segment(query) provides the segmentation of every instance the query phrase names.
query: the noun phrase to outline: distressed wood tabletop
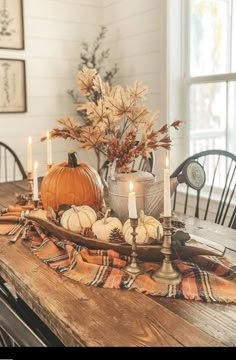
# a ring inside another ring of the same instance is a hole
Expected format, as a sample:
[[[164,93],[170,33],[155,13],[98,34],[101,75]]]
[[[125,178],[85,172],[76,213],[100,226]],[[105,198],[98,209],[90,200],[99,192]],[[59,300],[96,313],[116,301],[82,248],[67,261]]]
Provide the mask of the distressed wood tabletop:
[[[14,244],[10,244],[5,236],[0,236],[0,275],[13,286],[22,298],[66,346],[100,346],[104,347],[119,346],[169,346],[178,347],[205,346],[209,347],[224,346],[236,346],[236,305],[208,304],[195,301],[179,300],[147,296],[134,291],[96,288],[87,286],[66,278],[51,269],[30,252],[29,245],[20,240]],[[227,246],[226,255],[236,263],[236,231],[215,224],[186,217],[186,227],[189,232]],[[27,184],[23,182],[0,184],[0,208],[5,207],[14,201],[16,192],[22,193],[27,191]]]

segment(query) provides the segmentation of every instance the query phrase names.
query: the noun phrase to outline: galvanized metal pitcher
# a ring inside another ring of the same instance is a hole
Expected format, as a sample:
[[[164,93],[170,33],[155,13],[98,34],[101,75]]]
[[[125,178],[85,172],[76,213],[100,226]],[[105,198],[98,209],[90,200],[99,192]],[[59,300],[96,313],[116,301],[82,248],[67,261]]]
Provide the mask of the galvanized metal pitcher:
[[[161,212],[163,212],[164,200],[164,181],[157,181],[155,176],[150,173],[142,171],[130,172],[132,173],[109,175],[108,178],[108,187],[109,205],[116,215],[122,222],[128,219],[128,202],[129,182],[132,181],[134,185],[138,215],[142,209],[146,215],[150,215],[156,218],[159,218]],[[171,194],[174,192],[178,183],[177,177],[173,179],[171,179]]]

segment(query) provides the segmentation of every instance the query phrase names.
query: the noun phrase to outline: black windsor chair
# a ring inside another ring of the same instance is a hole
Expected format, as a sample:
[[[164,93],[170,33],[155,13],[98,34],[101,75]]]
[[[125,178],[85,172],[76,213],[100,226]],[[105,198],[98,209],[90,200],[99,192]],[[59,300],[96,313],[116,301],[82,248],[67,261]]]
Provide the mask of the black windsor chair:
[[[2,142],[0,142],[0,182],[4,182],[27,179],[27,177],[26,173],[17,155],[16,154],[9,146]]]
[[[206,150],[193,155],[188,158],[178,166],[176,170],[172,173],[171,178],[177,177],[188,163],[193,160],[200,163],[204,168],[206,175],[206,181],[204,187],[199,190],[192,190],[187,184],[179,185],[178,187],[173,195],[173,210],[197,217],[206,220],[214,221],[215,223],[227,226],[236,230],[236,198],[235,194],[236,186],[236,156],[228,151],[220,150]]]

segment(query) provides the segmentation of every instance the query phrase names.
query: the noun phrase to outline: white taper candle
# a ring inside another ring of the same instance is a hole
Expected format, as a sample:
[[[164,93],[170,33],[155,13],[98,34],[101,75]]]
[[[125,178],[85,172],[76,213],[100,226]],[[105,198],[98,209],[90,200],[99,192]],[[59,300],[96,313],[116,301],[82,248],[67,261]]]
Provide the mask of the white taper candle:
[[[28,137],[27,150],[27,171],[28,173],[32,173],[32,140],[31,136]]]
[[[46,135],[47,137],[47,165],[50,166],[52,165],[52,142],[50,136],[50,132],[49,134],[48,130]]]
[[[166,217],[170,217],[171,215],[171,207],[170,190],[170,175],[169,164],[169,160],[167,156],[166,158],[166,162],[164,170],[164,216]]]
[[[129,187],[128,202],[129,218],[131,218],[136,219],[137,217],[136,198],[135,193],[133,190],[133,184],[130,180]]]
[[[38,196],[38,176],[37,171],[38,167],[38,163],[36,160],[34,163],[33,180],[33,199],[34,201],[38,201],[39,197]]]

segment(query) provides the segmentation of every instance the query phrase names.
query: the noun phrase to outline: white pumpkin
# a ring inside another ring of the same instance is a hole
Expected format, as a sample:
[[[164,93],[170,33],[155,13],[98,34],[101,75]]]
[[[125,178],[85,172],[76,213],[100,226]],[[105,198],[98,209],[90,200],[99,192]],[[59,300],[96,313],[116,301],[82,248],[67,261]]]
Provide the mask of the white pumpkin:
[[[86,205],[80,206],[76,206],[72,205],[71,209],[65,211],[62,216],[60,222],[62,227],[75,232],[78,233],[84,228],[90,227],[94,224],[97,219],[97,216],[95,211],[90,207]]]
[[[117,228],[121,231],[122,231],[122,227],[123,227],[121,222],[118,218],[114,217],[108,217],[108,215],[110,211],[110,210],[111,209],[107,210],[105,215],[103,219],[99,220],[98,220],[93,224],[92,229],[93,233],[97,236],[98,239],[109,242],[111,231]]]
[[[155,240],[160,240],[163,236],[163,228],[161,224],[158,220],[151,216],[144,215],[143,211],[140,212],[140,217],[138,220],[138,225],[136,229],[136,243],[139,244],[149,244]],[[130,224],[130,219],[128,219],[125,223],[123,227],[123,234],[127,243],[132,244],[132,235],[133,229]]]

